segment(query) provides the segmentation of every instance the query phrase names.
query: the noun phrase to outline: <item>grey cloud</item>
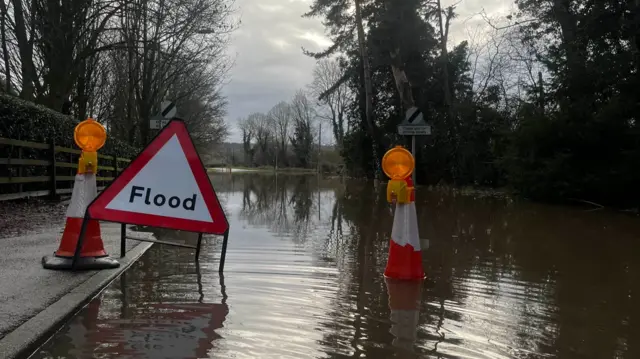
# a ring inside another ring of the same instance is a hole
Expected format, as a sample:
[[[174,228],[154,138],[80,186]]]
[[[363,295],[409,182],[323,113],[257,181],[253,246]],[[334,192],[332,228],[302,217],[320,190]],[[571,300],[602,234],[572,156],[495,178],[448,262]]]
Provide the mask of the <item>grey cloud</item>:
[[[301,46],[316,51],[324,48],[328,43],[326,39],[322,42],[324,30],[319,19],[301,18],[302,14],[308,11],[310,3],[303,1],[271,0],[238,0],[236,6],[240,8],[242,24],[239,30],[234,34],[229,52],[235,59],[235,65],[230,74],[230,80],[223,90],[229,101],[227,120],[232,129],[231,141],[240,141],[240,136],[236,128],[236,119],[257,111],[266,112],[279,101],[291,99],[297,89],[305,87],[311,80],[311,74],[315,61],[302,53]]]

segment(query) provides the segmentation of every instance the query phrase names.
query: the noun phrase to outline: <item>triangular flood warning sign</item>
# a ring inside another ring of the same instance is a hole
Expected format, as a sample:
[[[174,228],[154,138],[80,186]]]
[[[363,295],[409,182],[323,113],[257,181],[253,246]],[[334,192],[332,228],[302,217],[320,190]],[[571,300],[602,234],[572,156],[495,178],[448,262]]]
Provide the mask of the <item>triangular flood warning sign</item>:
[[[173,119],[156,137],[104,191],[100,193],[87,209],[90,218],[106,221],[175,229],[202,233],[223,234],[228,228],[228,222],[205,169],[199,157],[183,121]]]

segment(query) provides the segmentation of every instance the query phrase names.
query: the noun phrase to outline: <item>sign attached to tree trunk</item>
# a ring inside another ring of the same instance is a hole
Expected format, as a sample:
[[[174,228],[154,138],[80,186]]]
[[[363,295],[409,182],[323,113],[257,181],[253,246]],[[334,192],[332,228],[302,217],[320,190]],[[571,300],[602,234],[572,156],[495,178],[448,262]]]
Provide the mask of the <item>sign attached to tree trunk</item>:
[[[401,135],[416,136],[420,136],[431,135],[431,128],[430,126],[425,124],[426,125],[399,125],[398,128],[398,134]]]
[[[150,120],[150,129],[162,129],[168,124],[170,120],[176,116],[177,112],[177,108],[174,102],[168,101],[163,101],[161,104],[161,111],[152,118]]]
[[[150,128],[153,129],[161,129],[165,127],[169,122],[171,120],[166,119],[161,116],[157,115],[155,115],[150,121]]]
[[[170,119],[176,116],[177,112],[177,108],[176,106],[173,102],[167,101],[165,101],[161,103],[161,115],[166,119]]]
[[[431,135],[431,127],[425,122],[423,113],[416,107],[412,107],[407,110],[404,121],[398,126],[398,134],[403,135],[418,136]]]

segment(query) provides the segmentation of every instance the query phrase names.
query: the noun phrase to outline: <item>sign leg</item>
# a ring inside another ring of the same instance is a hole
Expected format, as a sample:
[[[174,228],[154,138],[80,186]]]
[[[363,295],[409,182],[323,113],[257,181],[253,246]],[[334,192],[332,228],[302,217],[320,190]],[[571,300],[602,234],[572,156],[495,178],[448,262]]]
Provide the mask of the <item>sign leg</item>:
[[[224,278],[224,274],[220,273],[219,275],[219,279],[220,289],[222,296],[222,304],[226,304],[226,302],[228,298],[228,296],[226,292],[226,288]]]
[[[203,234],[204,233],[199,233],[198,236],[196,249],[195,258],[196,262],[198,262],[201,249],[201,245]]]
[[[121,252],[120,257],[125,257],[126,253],[126,224],[121,224],[120,252]]]
[[[202,280],[202,276],[199,261],[196,261],[195,264],[196,276],[197,284],[198,288],[199,298],[198,302],[203,304],[204,296]]]
[[[228,228],[224,233],[222,249],[220,259],[219,269],[219,273],[223,273],[226,256],[227,247],[229,232]]]
[[[89,217],[86,213],[82,223],[74,255],[72,262],[71,269],[74,270],[76,269],[76,265],[80,257],[80,255],[84,240],[88,223]]]

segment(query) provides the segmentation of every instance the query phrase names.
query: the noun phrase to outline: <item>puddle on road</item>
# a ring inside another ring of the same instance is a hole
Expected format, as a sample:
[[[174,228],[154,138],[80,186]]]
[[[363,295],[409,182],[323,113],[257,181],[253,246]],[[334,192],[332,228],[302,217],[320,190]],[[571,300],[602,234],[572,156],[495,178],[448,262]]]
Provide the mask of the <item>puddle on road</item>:
[[[602,211],[594,212],[423,190],[418,196],[421,237],[429,239],[431,247],[424,252],[424,267],[429,279],[419,288],[393,287],[391,301],[383,275],[392,220],[381,193],[373,195],[369,185],[357,182],[319,181],[314,176],[214,175],[214,184],[232,225],[224,277],[217,274],[221,239],[206,238],[199,266],[193,261],[194,250],[156,245],[59,331],[32,358],[520,358],[640,358],[640,318],[637,302],[640,279],[637,236],[640,226],[636,218]],[[420,299],[419,313],[400,310],[392,314],[389,305],[416,295]],[[156,229],[156,237],[191,242],[195,236]]]

